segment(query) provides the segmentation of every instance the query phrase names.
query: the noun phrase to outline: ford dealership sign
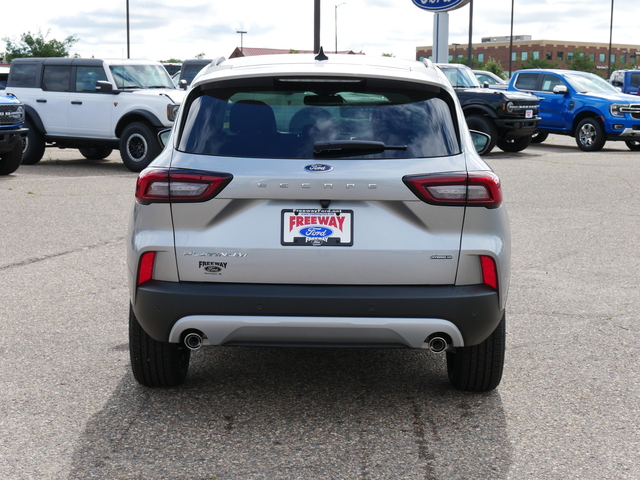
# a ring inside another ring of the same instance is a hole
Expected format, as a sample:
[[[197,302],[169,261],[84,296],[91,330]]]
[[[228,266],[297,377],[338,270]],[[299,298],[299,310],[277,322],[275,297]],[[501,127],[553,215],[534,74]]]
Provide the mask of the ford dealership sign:
[[[471,0],[412,0],[414,4],[420,8],[429,11],[436,12],[444,12],[460,8],[466,5]]]

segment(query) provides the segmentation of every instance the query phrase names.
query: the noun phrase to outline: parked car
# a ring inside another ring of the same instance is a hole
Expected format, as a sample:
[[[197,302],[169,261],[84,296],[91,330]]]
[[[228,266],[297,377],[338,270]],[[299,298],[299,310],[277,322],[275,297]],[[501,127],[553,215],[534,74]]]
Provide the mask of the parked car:
[[[640,70],[617,70],[612,73],[610,77],[609,82],[623,93],[635,95],[640,95]]]
[[[0,93],[0,175],[8,175],[16,171],[21,164],[23,142],[28,132],[24,126],[25,118],[25,113],[24,106],[14,95],[8,94]]]
[[[426,62],[346,55],[326,57],[321,53],[316,56],[303,54],[236,58],[211,64],[193,83],[163,152],[139,177],[126,245],[130,294],[129,341],[132,370],[137,382],[150,387],[178,385],[186,378],[191,352],[203,346],[397,347],[446,352],[449,380],[456,389],[482,392],[495,388],[501,380],[505,347],[505,309],[510,272],[510,234],[499,179],[475,151],[488,141],[486,135],[468,130],[454,90],[439,69]]]
[[[481,87],[471,69],[465,65],[457,64],[435,64],[443,71],[454,88],[462,106],[469,129],[483,132],[490,136],[490,141],[481,155],[488,154],[497,145],[501,150],[509,152],[518,152],[524,150],[531,142],[532,135],[536,130],[540,121],[538,114],[538,98],[534,95],[490,89]]]
[[[603,148],[607,140],[624,141],[630,150],[640,150],[640,102],[634,98],[622,93],[598,75],[572,70],[534,69],[516,71],[507,88],[511,91],[530,92],[541,98],[540,105],[541,122],[533,142],[539,143],[545,140],[550,133],[569,135],[574,137],[579,148],[584,151],[597,151]]]
[[[477,79],[480,84],[481,85],[486,88],[504,85],[504,89],[508,83],[507,81],[492,72],[488,71],[478,70],[472,70]]]
[[[178,82],[177,84],[180,88],[187,89],[197,74],[205,67],[210,64],[214,60],[210,59],[190,59],[184,61],[181,68],[178,78]]]
[[[141,60],[114,60],[71,58],[20,58],[12,60],[7,91],[16,94],[25,105],[27,126],[29,130],[22,163],[31,165],[40,162],[47,145],[63,148],[78,148],[81,154],[88,159],[101,159],[110,155],[114,148],[118,148],[123,162],[131,171],[142,171],[162,150],[156,134],[161,130],[171,127],[184,94],[182,90],[176,89],[161,63]]]
[[[9,65],[0,65],[0,90],[4,90],[6,87],[9,73],[10,69]]]

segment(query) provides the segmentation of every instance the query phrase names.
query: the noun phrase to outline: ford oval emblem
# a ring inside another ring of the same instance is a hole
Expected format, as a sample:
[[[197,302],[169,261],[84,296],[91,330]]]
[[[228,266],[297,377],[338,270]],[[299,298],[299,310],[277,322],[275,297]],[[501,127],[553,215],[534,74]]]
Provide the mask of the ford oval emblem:
[[[325,227],[310,226],[312,227],[307,227],[300,230],[300,234],[308,238],[325,238],[331,236],[333,233],[332,229]]]
[[[333,167],[329,165],[323,164],[311,164],[306,166],[305,165],[304,170],[310,172],[321,172],[319,173],[329,172],[333,170]]]

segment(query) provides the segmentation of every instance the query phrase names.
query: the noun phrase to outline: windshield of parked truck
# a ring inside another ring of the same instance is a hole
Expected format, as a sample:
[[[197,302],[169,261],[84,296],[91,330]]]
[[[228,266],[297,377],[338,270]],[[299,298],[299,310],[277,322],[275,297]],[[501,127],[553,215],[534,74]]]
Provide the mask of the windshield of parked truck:
[[[582,74],[577,74],[569,73],[564,75],[569,84],[577,91],[581,93],[620,93],[619,91],[605,80],[597,75],[591,74],[586,75]]]
[[[165,68],[161,65],[139,65],[124,64],[120,65],[111,65],[110,69],[116,83],[116,88],[120,89],[141,88],[145,89],[152,88],[175,88],[173,83]]]
[[[441,66],[437,66],[443,71],[454,88],[480,88],[480,85],[475,75],[471,69],[466,68]]]

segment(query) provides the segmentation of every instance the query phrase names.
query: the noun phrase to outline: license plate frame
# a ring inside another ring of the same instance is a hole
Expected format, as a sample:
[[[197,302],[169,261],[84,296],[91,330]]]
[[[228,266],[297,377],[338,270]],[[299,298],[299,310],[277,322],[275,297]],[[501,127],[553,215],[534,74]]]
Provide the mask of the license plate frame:
[[[353,234],[354,214],[353,210],[333,209],[283,209],[281,213],[281,246],[338,246],[347,247],[353,245]]]

